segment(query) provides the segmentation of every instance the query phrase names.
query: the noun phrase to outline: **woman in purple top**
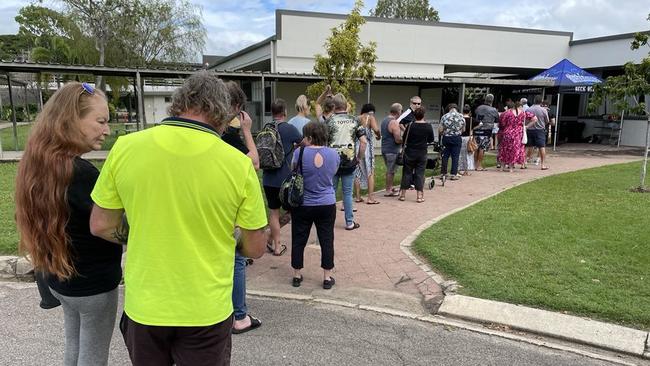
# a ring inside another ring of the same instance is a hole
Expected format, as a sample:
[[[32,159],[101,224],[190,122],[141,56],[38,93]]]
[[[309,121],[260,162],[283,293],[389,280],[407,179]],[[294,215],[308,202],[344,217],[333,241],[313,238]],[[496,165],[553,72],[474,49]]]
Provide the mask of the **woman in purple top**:
[[[330,273],[334,267],[334,226],[336,217],[335,196],[332,180],[338,169],[340,159],[336,150],[326,147],[328,139],[328,132],[327,127],[324,123],[310,122],[303,129],[305,146],[302,158],[302,173],[304,181],[304,194],[302,206],[295,208],[291,211],[292,226],[291,230],[292,238],[291,265],[294,270],[293,287],[299,287],[303,279],[301,272],[303,267],[304,251],[308,240],[312,225],[315,224],[321,249],[321,266],[324,270],[323,283],[323,289],[331,289],[335,282]],[[299,157],[300,148],[293,153],[293,167],[297,166]]]

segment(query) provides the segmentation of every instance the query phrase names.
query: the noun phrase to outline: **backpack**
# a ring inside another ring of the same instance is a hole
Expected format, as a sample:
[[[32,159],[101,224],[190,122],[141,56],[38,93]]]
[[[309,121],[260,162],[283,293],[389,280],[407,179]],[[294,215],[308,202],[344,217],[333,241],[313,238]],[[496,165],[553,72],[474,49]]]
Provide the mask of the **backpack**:
[[[272,123],[267,123],[256,137],[255,141],[259,157],[259,161],[260,169],[267,170],[277,169],[281,168],[284,162],[285,154],[280,134],[279,134],[277,122],[275,121]]]
[[[304,181],[302,164],[302,160],[304,149],[304,147],[300,147],[298,161],[296,165],[293,169],[291,175],[284,180],[280,189],[279,196],[283,210],[290,211],[292,209],[301,206],[303,202],[304,194]]]

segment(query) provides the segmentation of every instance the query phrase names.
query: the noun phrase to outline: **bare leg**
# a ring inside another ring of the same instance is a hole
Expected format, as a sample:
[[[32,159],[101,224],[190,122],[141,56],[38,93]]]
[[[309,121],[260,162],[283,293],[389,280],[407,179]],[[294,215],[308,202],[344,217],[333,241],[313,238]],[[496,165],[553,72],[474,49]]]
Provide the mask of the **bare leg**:
[[[478,170],[482,170],[483,168],[482,164],[484,157],[484,150],[480,149],[478,149],[477,152],[477,156],[475,166],[477,171]]]
[[[360,186],[360,181],[357,179],[355,179],[354,182],[354,194],[355,202],[362,202]]]
[[[368,175],[368,188],[367,201],[370,202],[374,202],[375,200],[373,194],[374,196],[374,173]]]
[[[392,194],[392,192],[394,181],[394,174],[386,173],[386,194]]]
[[[280,224],[279,220],[280,216],[280,209],[271,209],[269,215],[269,224],[271,231],[271,238],[272,244],[275,254],[279,254],[281,250],[280,243]]]
[[[546,156],[545,147],[540,147],[539,150],[540,163],[541,169],[545,169],[546,167],[545,162]]]

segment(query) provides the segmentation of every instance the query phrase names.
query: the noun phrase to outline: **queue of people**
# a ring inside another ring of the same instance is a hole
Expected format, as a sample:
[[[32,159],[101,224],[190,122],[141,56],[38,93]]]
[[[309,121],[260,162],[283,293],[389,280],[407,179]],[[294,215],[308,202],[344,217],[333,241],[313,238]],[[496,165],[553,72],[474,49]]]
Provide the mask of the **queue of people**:
[[[246,259],[259,258],[267,251],[280,257],[291,247],[292,286],[299,287],[303,284],[304,253],[311,229],[315,225],[321,252],[322,288],[329,291],[336,283],[333,274],[335,260],[336,190],[341,183],[345,231],[361,227],[352,202],[362,203],[361,188],[368,189],[366,204],[378,205],[374,190],[375,142],[379,143],[386,168],[386,194],[405,202],[408,190],[416,190],[416,202],[423,203],[428,150],[435,137],[419,96],[412,97],[406,112],[398,102],[391,105],[389,114],[378,124],[373,104],[362,105],[360,117],[351,113],[348,100],[328,87],[315,102],[316,121],[310,120],[310,101],[302,94],[295,102],[296,116],[287,121],[287,103],[279,98],[271,104],[272,122],[266,126],[268,140],[254,140],[251,117],[243,110],[247,97],[236,82],[224,82],[213,73],[201,70],[187,79],[173,95],[168,117],[157,127],[118,138],[100,172],[80,155],[100,148],[109,131],[109,114],[105,95],[88,84],[73,82],[62,87],[48,100],[33,127],[16,177],[16,215],[21,251],[30,255],[43,289],[63,308],[65,333],[64,365],[105,365],[117,312],[118,286],[124,276],[125,300],[119,327],[133,365],[229,365],[232,336],[259,328],[263,322],[249,313],[246,304]],[[473,126],[471,112],[451,103],[441,120],[442,174],[446,175],[450,157],[452,181],[475,166],[482,171],[483,153],[490,148],[493,126],[499,124],[499,161],[510,171],[515,164],[525,164],[526,153],[521,146],[525,127],[531,147],[538,147],[545,170],[542,130],[548,120],[538,102],[525,113],[517,103],[499,117],[488,94],[485,105],[476,109],[477,126]],[[301,204],[288,208],[280,193],[292,173],[302,177]],[[291,215],[291,246],[280,241],[280,218],[284,207]],[[403,166],[398,189],[394,182],[398,164]],[[128,247],[124,274],[121,267],[122,252]],[[262,185],[256,173],[262,169]],[[469,139],[461,137],[468,129]]]

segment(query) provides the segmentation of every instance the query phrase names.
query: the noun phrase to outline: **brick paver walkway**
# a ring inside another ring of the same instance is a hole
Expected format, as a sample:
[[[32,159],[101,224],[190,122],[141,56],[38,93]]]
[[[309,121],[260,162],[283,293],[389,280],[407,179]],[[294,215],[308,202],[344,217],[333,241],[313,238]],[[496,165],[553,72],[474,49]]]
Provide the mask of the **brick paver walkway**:
[[[320,268],[320,251],[314,229],[305,253],[304,281],[300,288],[293,288],[291,284],[292,270],[290,266],[290,224],[282,228],[282,240],[289,247],[284,256],[277,257],[267,254],[248,268],[248,289],[253,290],[310,295],[341,300],[364,291],[372,291],[370,297],[365,299],[367,303],[375,301],[372,297],[388,292],[407,297],[422,299],[424,295],[441,295],[441,288],[401,250],[400,243],[421,225],[434,218],[511,187],[540,177],[587,168],[630,161],[640,158],[631,156],[595,156],[555,155],[548,161],[551,169],[543,171],[533,165],[526,170],[517,169],[514,173],[504,173],[493,169],[483,172],[474,172],[458,181],[448,181],[444,188],[437,184],[433,191],[424,190],[426,202],[419,204],[415,202],[415,191],[408,192],[405,203],[378,194],[379,205],[356,204],[358,210],[354,219],[362,226],[355,231],[345,231],[343,213],[338,211],[335,233],[335,276],[337,283],[332,291],[321,290],[322,272]]]

